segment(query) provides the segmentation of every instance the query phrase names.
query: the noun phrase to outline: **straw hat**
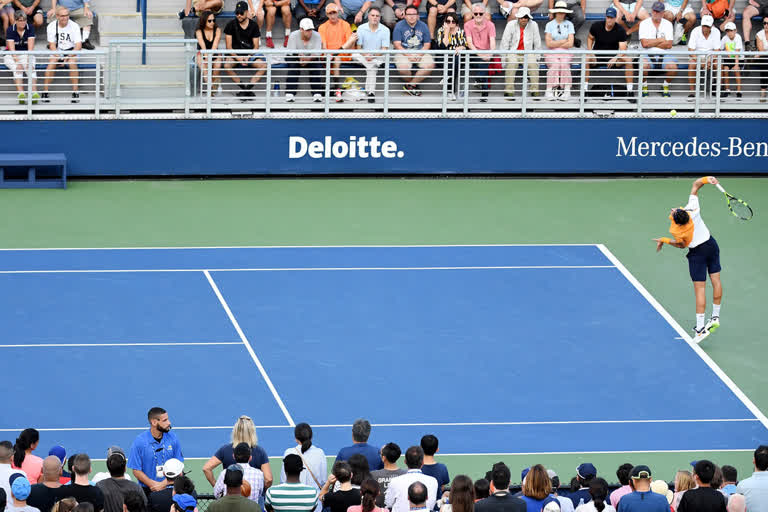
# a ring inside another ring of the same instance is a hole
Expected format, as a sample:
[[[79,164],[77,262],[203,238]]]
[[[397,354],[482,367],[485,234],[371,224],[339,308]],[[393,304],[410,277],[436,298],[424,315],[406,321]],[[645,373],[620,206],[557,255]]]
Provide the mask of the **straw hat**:
[[[554,8],[549,9],[550,14],[551,13],[572,13],[573,11],[567,8],[567,4],[565,0],[559,0],[554,4]]]

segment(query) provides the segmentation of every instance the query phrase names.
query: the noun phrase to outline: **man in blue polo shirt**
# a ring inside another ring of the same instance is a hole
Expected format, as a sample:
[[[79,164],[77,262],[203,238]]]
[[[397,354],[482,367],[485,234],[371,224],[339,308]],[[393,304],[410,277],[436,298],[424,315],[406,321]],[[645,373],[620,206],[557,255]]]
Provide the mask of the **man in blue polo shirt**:
[[[132,469],[134,475],[146,493],[165,489],[169,484],[165,477],[163,470],[164,464],[170,459],[184,460],[180,444],[175,434],[171,432],[171,424],[167,412],[159,407],[154,407],[148,411],[148,420],[151,426],[148,430],[138,435],[131,446],[127,467]]]
[[[23,73],[26,72],[31,82],[32,100],[35,104],[41,96],[37,93],[36,84],[35,59],[33,55],[21,54],[5,54],[3,61],[5,65],[13,74],[14,80],[18,94],[19,103],[23,104],[27,102],[26,88],[22,83]],[[27,25],[27,16],[23,10],[17,10],[14,17],[15,23],[9,26],[6,33],[8,51],[27,52],[35,46],[35,31]]]
[[[374,446],[367,443],[371,430],[371,425],[369,421],[364,419],[358,419],[353,423],[352,431],[353,445],[341,449],[338,453],[336,459],[338,461],[347,461],[351,455],[359,453],[365,456],[369,463],[369,468],[372,472],[383,468],[379,450]]]

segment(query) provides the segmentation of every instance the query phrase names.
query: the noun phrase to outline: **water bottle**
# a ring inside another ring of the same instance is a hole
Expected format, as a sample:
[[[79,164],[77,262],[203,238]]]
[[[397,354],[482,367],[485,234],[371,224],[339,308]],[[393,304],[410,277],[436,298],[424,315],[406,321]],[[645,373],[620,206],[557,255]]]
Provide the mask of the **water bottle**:
[[[273,97],[279,97],[280,95],[280,85],[277,81],[274,85],[273,90]]]

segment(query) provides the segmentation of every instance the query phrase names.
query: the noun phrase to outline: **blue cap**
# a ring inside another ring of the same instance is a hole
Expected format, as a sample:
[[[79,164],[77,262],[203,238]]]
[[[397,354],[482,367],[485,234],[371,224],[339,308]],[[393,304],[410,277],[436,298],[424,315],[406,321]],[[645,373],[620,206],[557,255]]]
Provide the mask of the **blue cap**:
[[[617,16],[617,10],[613,7],[609,7],[606,9],[605,16],[607,17],[616,18]]]
[[[27,478],[20,474],[12,475],[11,491],[14,497],[18,500],[22,501],[27,499],[31,491],[31,487],[30,483]],[[15,476],[17,478],[12,478]],[[11,482],[11,479],[8,480]]]
[[[658,0],[657,0],[653,3],[652,7],[652,11],[659,12],[664,12],[666,8],[664,2],[662,2]]]
[[[192,495],[188,494],[177,494],[173,496],[174,503],[180,508],[185,511],[194,510],[197,505],[197,501]]]
[[[577,475],[582,479],[587,480],[593,478],[597,475],[597,471],[594,465],[590,463],[581,463],[577,468]]]
[[[521,473],[521,481],[524,480],[527,475],[530,471],[530,467],[526,468],[524,468]]]
[[[66,450],[63,446],[59,445],[54,445],[49,451],[48,456],[56,456],[60,461],[63,464],[66,458]]]
[[[693,467],[697,466],[695,465],[700,461],[696,460],[694,460],[690,462],[690,465]]]

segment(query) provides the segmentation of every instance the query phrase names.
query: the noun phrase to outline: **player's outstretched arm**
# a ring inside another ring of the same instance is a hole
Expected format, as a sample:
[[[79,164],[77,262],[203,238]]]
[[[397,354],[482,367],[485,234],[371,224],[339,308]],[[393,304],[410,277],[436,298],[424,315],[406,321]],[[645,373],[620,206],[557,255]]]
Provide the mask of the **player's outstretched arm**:
[[[683,243],[667,237],[662,237],[658,238],[651,239],[657,244],[656,249],[657,252],[660,252],[664,244],[668,244],[675,247],[683,249],[686,246]]]
[[[708,183],[714,185],[719,183],[715,177],[711,176],[704,176],[694,181],[690,194],[692,195],[696,195],[701,187]]]

